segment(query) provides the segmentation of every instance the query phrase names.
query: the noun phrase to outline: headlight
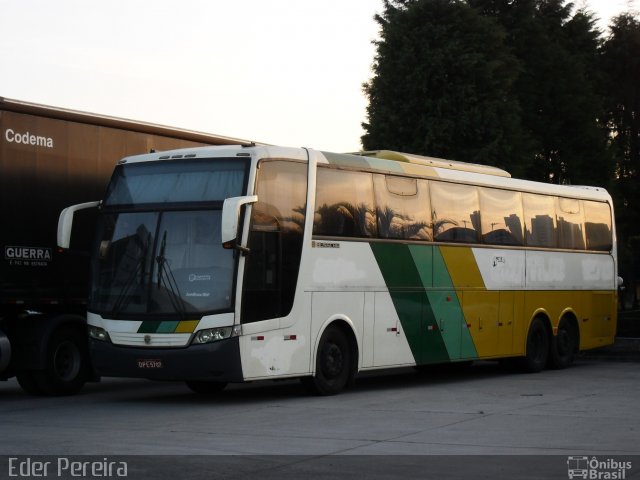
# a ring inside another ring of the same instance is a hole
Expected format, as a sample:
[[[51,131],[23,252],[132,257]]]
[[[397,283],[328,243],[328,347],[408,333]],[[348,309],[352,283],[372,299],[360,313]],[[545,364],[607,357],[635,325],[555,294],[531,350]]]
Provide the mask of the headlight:
[[[223,327],[208,329],[201,330],[195,333],[192,344],[204,344],[213,342],[239,335],[239,326],[230,327]]]
[[[89,325],[88,328],[89,337],[97,340],[104,341],[110,341],[110,338],[107,332],[107,331],[102,328],[94,326]]]

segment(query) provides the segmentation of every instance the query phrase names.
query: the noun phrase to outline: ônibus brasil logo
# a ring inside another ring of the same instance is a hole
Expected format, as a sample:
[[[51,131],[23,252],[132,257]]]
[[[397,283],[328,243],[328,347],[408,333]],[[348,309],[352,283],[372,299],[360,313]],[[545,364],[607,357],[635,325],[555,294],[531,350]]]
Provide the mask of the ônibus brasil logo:
[[[632,462],[628,461],[623,461],[609,458],[601,460],[596,457],[580,456],[569,456],[567,460],[568,474],[569,479],[579,478],[587,480],[622,480],[626,479],[627,471],[632,469]]]

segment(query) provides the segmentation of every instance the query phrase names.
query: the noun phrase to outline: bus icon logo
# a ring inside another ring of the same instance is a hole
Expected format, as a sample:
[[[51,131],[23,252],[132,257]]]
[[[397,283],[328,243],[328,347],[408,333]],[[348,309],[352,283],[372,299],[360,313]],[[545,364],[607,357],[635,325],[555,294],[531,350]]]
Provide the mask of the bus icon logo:
[[[589,460],[587,456],[569,456],[567,460],[568,471],[568,475],[569,479],[578,478],[587,479],[589,474]]]

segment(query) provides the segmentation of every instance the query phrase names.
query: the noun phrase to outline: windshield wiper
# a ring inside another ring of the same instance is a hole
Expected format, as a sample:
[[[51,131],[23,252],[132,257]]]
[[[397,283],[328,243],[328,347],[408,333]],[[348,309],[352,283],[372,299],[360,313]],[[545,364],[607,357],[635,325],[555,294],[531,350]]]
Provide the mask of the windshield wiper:
[[[128,295],[129,291],[134,284],[137,276],[140,274],[140,285],[144,285],[146,276],[146,261],[147,255],[151,241],[151,233],[148,231],[146,241],[141,241],[141,254],[136,261],[135,267],[124,283],[117,296],[110,314],[117,316],[128,304],[132,298]],[[134,243],[136,241],[136,237],[132,237],[129,241]]]
[[[182,297],[179,288],[172,271],[167,265],[167,260],[165,256],[167,231],[165,229],[162,240],[159,253],[156,259],[158,265],[157,278],[157,288],[159,289],[163,286],[170,293],[169,298],[174,309],[183,320],[186,316],[186,311]]]

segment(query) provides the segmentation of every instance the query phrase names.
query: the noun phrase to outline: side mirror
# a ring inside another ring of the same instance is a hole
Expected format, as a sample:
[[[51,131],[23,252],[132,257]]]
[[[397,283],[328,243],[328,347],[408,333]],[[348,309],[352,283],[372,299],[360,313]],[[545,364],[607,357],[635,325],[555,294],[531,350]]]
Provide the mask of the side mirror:
[[[73,224],[73,220],[75,212],[92,208],[97,208],[101,202],[95,201],[74,205],[66,208],[61,212],[58,223],[57,240],[57,246],[63,249],[70,249],[71,235]]]
[[[227,249],[237,248],[242,249],[237,240],[238,234],[238,226],[240,213],[240,209],[243,205],[255,203],[258,201],[258,197],[255,195],[251,196],[233,197],[224,200],[222,212],[221,239],[223,247]]]

